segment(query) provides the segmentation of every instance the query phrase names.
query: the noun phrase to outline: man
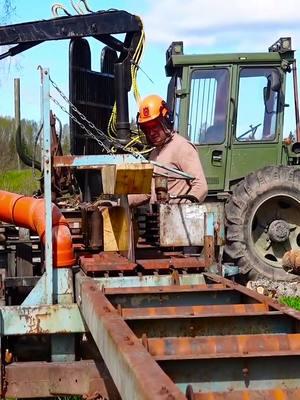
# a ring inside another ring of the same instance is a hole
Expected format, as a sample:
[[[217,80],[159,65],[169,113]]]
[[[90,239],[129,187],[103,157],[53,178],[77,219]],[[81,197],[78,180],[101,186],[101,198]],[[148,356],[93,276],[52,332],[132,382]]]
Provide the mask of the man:
[[[138,123],[139,127],[144,133],[149,144],[154,147],[150,155],[149,160],[154,161],[177,170],[193,176],[193,180],[187,180],[178,174],[166,170],[160,167],[154,166],[154,175],[161,174],[168,175],[168,192],[170,196],[170,203],[181,203],[186,202],[190,199],[194,199],[199,202],[203,202],[207,194],[208,189],[207,184],[196,148],[189,141],[172,130],[168,107],[162,98],[156,95],[150,95],[141,102],[138,115]],[[129,203],[132,207],[144,204],[150,200],[153,203],[156,199],[153,181],[151,195],[129,195]]]

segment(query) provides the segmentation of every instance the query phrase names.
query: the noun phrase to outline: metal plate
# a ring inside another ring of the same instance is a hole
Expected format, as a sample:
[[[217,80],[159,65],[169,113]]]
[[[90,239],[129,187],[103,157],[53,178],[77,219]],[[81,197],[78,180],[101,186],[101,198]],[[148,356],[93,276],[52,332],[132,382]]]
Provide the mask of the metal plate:
[[[205,206],[198,204],[162,204],[159,206],[160,234],[160,245],[164,247],[175,246],[200,246],[204,245],[204,217],[206,210]]]
[[[207,226],[207,235],[214,234],[215,238],[215,243],[222,246],[225,242],[224,213],[224,205],[220,203],[212,203],[198,204],[161,204],[159,207],[160,229],[160,244],[162,247],[177,246],[204,246],[205,224],[204,213],[213,213],[213,223],[208,223],[214,226]]]

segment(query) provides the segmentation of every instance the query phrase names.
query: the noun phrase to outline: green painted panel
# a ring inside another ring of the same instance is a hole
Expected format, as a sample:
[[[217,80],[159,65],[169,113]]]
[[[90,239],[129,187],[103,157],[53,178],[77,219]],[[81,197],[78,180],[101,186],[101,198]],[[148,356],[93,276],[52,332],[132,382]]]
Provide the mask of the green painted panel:
[[[204,171],[207,181],[210,190],[223,190],[224,184],[225,171],[226,163],[226,151],[224,151],[224,145],[214,145],[212,146],[197,146],[199,155]]]
[[[218,64],[235,63],[243,64],[260,63],[275,63],[281,62],[282,58],[279,53],[274,52],[272,53],[241,53],[221,54],[181,55],[176,55],[172,56],[172,63],[174,66],[193,65]],[[292,52],[287,58],[289,59],[293,57]]]
[[[234,145],[232,149],[231,156],[231,160],[229,180],[233,180],[241,178],[253,171],[257,170],[264,167],[268,165],[276,165],[278,156],[278,144],[274,143],[270,144],[265,143],[260,145],[254,145],[253,143],[248,145]]]

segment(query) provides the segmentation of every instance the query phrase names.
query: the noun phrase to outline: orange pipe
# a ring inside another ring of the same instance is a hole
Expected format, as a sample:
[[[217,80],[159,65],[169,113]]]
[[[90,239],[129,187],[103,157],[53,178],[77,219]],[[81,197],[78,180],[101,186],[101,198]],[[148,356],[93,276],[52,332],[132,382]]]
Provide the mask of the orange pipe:
[[[44,199],[37,199],[21,195],[0,190],[0,221],[14,224],[17,226],[28,228],[38,234],[42,243],[45,244],[45,206]],[[52,221],[53,259],[53,265],[55,268],[72,267],[75,262],[72,239],[68,224],[66,220],[57,206],[52,203]]]

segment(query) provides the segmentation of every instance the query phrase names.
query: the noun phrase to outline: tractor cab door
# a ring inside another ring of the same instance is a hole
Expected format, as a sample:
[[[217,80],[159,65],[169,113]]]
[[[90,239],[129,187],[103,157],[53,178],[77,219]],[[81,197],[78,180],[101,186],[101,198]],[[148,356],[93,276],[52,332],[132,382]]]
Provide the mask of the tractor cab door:
[[[280,163],[281,155],[281,147],[279,144],[280,132],[283,121],[283,108],[280,96],[282,92],[281,83],[282,79],[279,67],[273,66],[248,66],[236,65],[234,73],[236,78],[234,88],[232,95],[233,103],[235,109],[231,136],[229,145],[228,162],[226,181],[229,185],[252,172],[268,165],[275,165]]]
[[[184,72],[187,74],[186,80],[189,86],[187,89],[187,95],[185,99],[187,112],[187,119],[183,116],[182,120],[187,121],[188,125],[182,129],[188,132],[183,132],[193,144],[197,147],[200,159],[203,167],[210,191],[223,191],[226,171],[228,136],[229,117],[230,99],[231,74],[232,67],[228,65],[224,66],[217,66],[213,65],[202,67],[195,66],[186,68]]]

